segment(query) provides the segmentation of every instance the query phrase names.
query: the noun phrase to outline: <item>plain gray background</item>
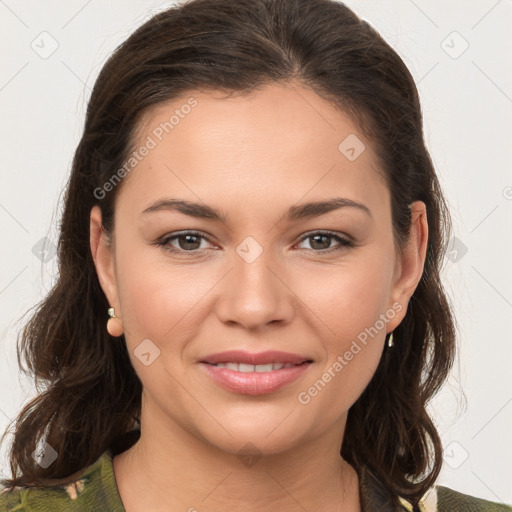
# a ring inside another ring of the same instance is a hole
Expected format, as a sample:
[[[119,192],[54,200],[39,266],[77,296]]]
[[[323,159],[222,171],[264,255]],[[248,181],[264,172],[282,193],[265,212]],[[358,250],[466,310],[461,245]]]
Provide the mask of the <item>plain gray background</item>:
[[[512,374],[510,370],[512,322],[512,229],[512,155],[510,149],[512,138],[512,41],[508,36],[512,14],[512,0],[450,1],[402,0],[382,1],[346,1],[355,12],[370,22],[403,58],[415,78],[422,100],[427,144],[446,194],[453,215],[455,240],[446,263],[444,278],[458,321],[459,360],[445,388],[433,402],[431,409],[445,445],[445,464],[439,481],[460,491],[496,501],[512,503],[512,435]],[[0,70],[0,173],[0,221],[2,245],[0,273],[0,384],[3,391],[0,401],[0,426],[2,430],[35,392],[32,382],[18,373],[14,341],[21,325],[16,320],[50,290],[57,269],[50,243],[56,243],[60,196],[81,131],[87,100],[96,77],[107,57],[130,33],[154,13],[168,7],[172,2],[150,1],[42,1],[0,0],[0,35],[2,58]],[[6,443],[0,453],[2,477],[7,475]],[[48,237],[46,257],[40,254],[42,238]]]

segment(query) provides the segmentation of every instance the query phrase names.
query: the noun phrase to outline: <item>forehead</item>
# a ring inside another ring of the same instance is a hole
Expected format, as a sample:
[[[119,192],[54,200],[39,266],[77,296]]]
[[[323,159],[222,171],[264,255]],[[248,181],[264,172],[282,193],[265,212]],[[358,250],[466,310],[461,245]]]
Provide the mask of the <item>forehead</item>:
[[[245,95],[235,94],[230,96],[218,91],[192,91],[180,97],[156,106],[146,112],[139,123],[134,147],[136,152],[144,146],[150,147],[126,178],[139,193],[131,199],[142,202],[153,199],[156,194],[183,195],[194,200],[221,195],[224,201],[244,201],[258,196],[268,202],[279,196],[282,201],[295,202],[302,198],[311,199],[326,195],[333,196],[333,187],[354,196],[382,195],[384,185],[370,141],[366,140],[350,117],[311,90],[297,85],[271,84]]]

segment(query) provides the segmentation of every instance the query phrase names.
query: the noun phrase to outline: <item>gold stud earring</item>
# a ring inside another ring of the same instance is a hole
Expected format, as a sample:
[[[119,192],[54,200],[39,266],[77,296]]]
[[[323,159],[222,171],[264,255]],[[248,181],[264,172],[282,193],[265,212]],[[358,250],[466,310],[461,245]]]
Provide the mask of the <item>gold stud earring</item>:
[[[388,338],[387,345],[390,349],[391,348],[394,346],[393,336],[393,332],[391,332]]]
[[[116,316],[115,312],[115,308],[111,307],[107,310],[109,317],[107,324],[107,331],[110,335],[114,337],[120,337],[123,333],[123,327],[120,318]]]

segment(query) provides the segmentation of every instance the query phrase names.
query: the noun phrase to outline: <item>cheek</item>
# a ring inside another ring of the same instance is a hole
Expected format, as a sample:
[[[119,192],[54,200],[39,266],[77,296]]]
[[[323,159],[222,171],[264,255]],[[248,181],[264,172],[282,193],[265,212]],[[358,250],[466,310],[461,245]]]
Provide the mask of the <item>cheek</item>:
[[[352,406],[362,394],[372,378],[378,366],[382,353],[382,342],[375,338],[372,342],[365,345],[359,342],[350,343],[341,350],[333,351],[327,364],[321,366],[299,392],[296,398],[300,408],[307,412],[309,416],[318,419],[316,427],[321,430],[340,419]]]
[[[306,384],[297,398],[300,403],[309,407],[309,412],[317,411],[325,426],[338,418],[340,413],[349,409],[362,393],[374,375],[382,355],[386,329],[386,305],[385,296],[374,281],[351,283],[341,280],[348,286],[342,287],[331,286],[334,292],[323,297],[323,303],[315,306],[321,316],[322,332],[321,342],[324,355]],[[390,313],[389,320],[394,316]]]
[[[193,317],[196,326],[198,313],[200,314],[202,301],[218,279],[218,274],[205,266],[185,264],[181,265],[167,261],[162,256],[156,262],[154,252],[161,249],[145,248],[125,252],[118,258],[117,267],[118,290],[123,313],[123,323],[128,344],[133,345],[148,337],[161,347],[170,336],[177,341],[176,333],[187,331]]]
[[[383,258],[379,260],[355,256],[341,265],[331,265],[303,271],[302,276],[296,278],[294,291],[297,295],[316,315],[322,327],[329,340],[329,345],[333,345],[341,350],[349,338],[356,337],[361,331],[374,325],[379,317],[388,308],[392,277],[392,261]],[[381,322],[376,327],[382,329]]]
[[[391,287],[390,261],[353,262],[345,268],[332,268],[325,272],[317,272],[313,281],[314,286],[307,286],[304,279],[300,292],[302,298],[318,319],[317,326],[322,331],[321,339],[325,357],[321,360],[315,373],[308,381],[308,388],[303,388],[304,395],[298,401],[304,404],[317,401],[315,407],[329,407],[332,413],[347,410],[356,401],[371,379],[379,363],[382,353],[387,324],[395,315],[395,311],[388,308],[389,295]]]

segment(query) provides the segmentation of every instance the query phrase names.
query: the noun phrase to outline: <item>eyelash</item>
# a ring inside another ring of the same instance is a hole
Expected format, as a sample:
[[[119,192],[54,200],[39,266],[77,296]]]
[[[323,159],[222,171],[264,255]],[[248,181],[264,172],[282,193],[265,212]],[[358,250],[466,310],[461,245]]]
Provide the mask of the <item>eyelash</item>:
[[[332,248],[324,249],[304,249],[319,254],[331,253],[354,247],[355,243],[349,239],[338,234],[328,231],[315,231],[307,234],[300,239],[299,244],[308,239],[318,235],[326,236],[334,239],[340,244]],[[196,255],[204,250],[197,249],[189,251],[176,248],[170,245],[170,242],[182,236],[190,235],[198,237],[203,239],[210,243],[213,243],[208,236],[196,231],[184,231],[163,238],[156,242],[156,245],[163,248],[169,252],[176,253]]]

